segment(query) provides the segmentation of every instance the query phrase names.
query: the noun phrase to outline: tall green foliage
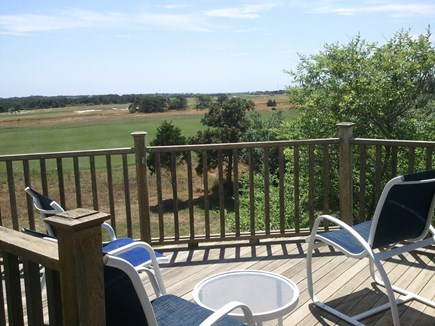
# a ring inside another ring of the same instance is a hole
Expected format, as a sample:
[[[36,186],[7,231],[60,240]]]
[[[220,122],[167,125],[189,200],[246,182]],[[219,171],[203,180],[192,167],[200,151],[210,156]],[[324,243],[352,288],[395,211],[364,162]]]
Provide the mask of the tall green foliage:
[[[172,124],[172,122],[164,120],[161,124],[157,129],[156,136],[150,143],[151,146],[183,145],[187,143],[186,137],[183,136],[180,128]],[[161,167],[170,172],[171,176],[172,176],[174,172],[173,169],[178,165],[182,163],[185,159],[185,152],[176,152],[174,156],[169,153],[161,153],[159,158]],[[147,164],[151,172],[154,173],[156,169],[156,154],[152,152],[147,156]]]
[[[431,34],[429,28],[426,34],[413,37],[409,31],[400,31],[384,44],[380,45],[365,41],[358,35],[347,44],[327,44],[319,54],[308,56],[301,55],[297,70],[287,72],[293,77],[294,86],[287,89],[290,99],[300,110],[299,119],[289,130],[293,136],[308,138],[336,136],[336,122],[348,121],[356,123],[355,135],[362,137],[400,139],[432,139],[435,133],[435,48],[430,40]]]
[[[326,44],[323,51],[317,54],[308,56],[302,55],[295,71],[287,71],[293,79],[293,85],[287,89],[290,101],[296,105],[300,113],[298,119],[288,123],[280,131],[280,138],[306,139],[313,138],[336,137],[338,131],[336,126],[338,122],[348,121],[356,124],[354,135],[358,137],[396,139],[433,140],[435,133],[435,48],[431,41],[431,33],[429,28],[424,35],[413,36],[409,31],[400,31],[384,44],[372,43],[364,40],[358,35],[347,44]],[[391,148],[386,148],[383,152],[381,172],[384,184],[391,176]],[[369,148],[367,167],[368,193],[372,190],[369,185],[374,184],[374,170],[369,167],[374,165],[374,149]],[[372,191],[367,205],[373,210],[375,202],[374,195]],[[331,182],[336,182],[338,176],[331,171]],[[318,187],[315,191],[316,197],[321,196],[322,189]],[[406,173],[406,166],[398,166],[400,173]],[[357,164],[354,168],[354,175],[358,176],[359,170]],[[354,153],[354,161],[358,162],[358,153]],[[331,193],[331,197],[337,197],[338,193]],[[416,165],[416,169],[424,167]],[[406,162],[405,158],[398,161]],[[315,184],[321,184],[320,179]]]
[[[250,126],[250,122],[245,113],[254,109],[255,105],[253,101],[236,97],[229,98],[225,96],[220,96],[217,101],[212,102],[208,111],[201,120],[202,124],[209,128],[204,131],[199,131],[196,136],[191,138],[190,143],[196,144],[213,143],[234,143],[239,142],[242,136]],[[203,162],[202,156],[199,154],[199,162],[196,170],[198,174],[202,173],[203,169],[213,169],[217,167],[218,163],[218,152],[210,152],[207,158],[207,162]],[[226,163],[226,189],[228,192],[232,189],[231,184],[233,164],[233,151],[223,151],[222,160]]]

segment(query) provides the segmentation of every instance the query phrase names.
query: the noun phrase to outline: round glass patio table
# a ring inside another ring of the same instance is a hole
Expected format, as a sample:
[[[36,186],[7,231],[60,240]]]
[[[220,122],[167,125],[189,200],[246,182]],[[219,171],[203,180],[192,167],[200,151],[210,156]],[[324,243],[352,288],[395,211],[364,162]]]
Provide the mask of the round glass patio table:
[[[299,296],[299,291],[297,285],[290,280],[278,274],[265,271],[249,270],[231,271],[225,272],[208,277],[196,285],[193,291],[193,297],[195,302],[200,305],[213,311],[217,310],[224,305],[232,301],[238,301],[247,305],[251,310],[253,314],[255,322],[260,324],[264,321],[278,319],[282,322],[281,317],[287,314],[295,308],[298,302]],[[228,314],[244,322],[243,313],[241,309],[237,309]]]

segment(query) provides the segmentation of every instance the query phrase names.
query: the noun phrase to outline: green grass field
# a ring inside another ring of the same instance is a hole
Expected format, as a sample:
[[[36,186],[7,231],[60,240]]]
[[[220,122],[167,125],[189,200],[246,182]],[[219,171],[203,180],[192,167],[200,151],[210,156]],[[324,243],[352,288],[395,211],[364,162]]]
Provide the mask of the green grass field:
[[[204,113],[196,111],[190,114],[185,112],[168,112],[161,114],[127,114],[106,118],[104,110],[98,113],[88,114],[84,117],[76,118],[71,111],[64,110],[61,112],[48,113],[42,111],[38,113],[34,111],[16,118],[11,123],[11,115],[0,116],[0,136],[1,142],[0,155],[30,153],[38,153],[77,150],[105,149],[109,148],[128,147],[133,146],[133,139],[130,134],[135,131],[147,131],[147,143],[154,139],[157,127],[165,120],[170,121],[182,130],[183,135],[187,137],[192,136],[199,130],[205,129],[200,121]],[[292,118],[297,113],[291,109],[284,112],[288,118]],[[261,111],[265,117],[270,116],[274,111]],[[45,121],[48,116],[51,120],[49,122]]]

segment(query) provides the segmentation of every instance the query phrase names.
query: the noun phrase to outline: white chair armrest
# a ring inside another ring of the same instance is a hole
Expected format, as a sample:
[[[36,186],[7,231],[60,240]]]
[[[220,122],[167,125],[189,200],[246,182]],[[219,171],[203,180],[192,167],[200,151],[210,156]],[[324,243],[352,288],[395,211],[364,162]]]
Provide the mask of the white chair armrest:
[[[146,271],[152,283],[157,296],[164,294],[166,294],[166,290],[160,270],[159,264],[155,255],[154,249],[146,242],[139,241],[135,241],[131,243],[111,251],[108,254],[115,257],[119,255],[132,249],[141,247],[146,250],[149,254],[151,259],[152,273],[148,273],[148,270],[141,268],[136,268],[135,271]]]
[[[248,306],[240,302],[234,301],[225,305],[216,311],[199,325],[202,326],[210,326],[212,325],[220,319],[232,311],[237,308],[241,308],[243,312],[247,325],[251,326],[255,326],[255,322],[253,318],[252,313]]]
[[[105,229],[108,233],[110,237],[110,241],[113,241],[117,239],[114,229],[111,226],[111,225],[105,222],[103,223],[101,224],[103,225],[101,225],[103,229]]]

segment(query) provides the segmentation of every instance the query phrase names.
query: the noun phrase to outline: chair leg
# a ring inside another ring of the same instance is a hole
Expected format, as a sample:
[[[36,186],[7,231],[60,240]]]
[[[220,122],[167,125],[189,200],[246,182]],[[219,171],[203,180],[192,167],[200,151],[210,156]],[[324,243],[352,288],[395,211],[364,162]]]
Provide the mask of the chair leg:
[[[359,326],[364,325],[356,319],[350,316],[346,315],[335,309],[323,303],[318,300],[314,293],[312,266],[312,257],[315,246],[315,241],[314,237],[311,237],[308,242],[307,257],[307,287],[308,293],[314,305],[344,320],[353,325],[357,325]]]
[[[385,287],[389,298],[393,314],[393,310],[397,310],[397,305],[400,304],[405,303],[412,300],[416,300],[431,307],[435,308],[435,302],[427,298],[393,285],[390,281],[380,261],[377,259],[378,263],[375,270],[375,265],[374,260],[370,259],[370,270],[372,278],[376,284]],[[395,299],[394,292],[397,292],[405,297],[399,299]],[[376,268],[380,272],[381,280],[376,276]],[[398,312],[397,317],[398,319]],[[394,314],[393,319],[394,321]]]
[[[315,246],[314,241],[314,237],[309,239],[307,253],[307,287],[308,293],[312,301],[315,305],[340,318],[354,325],[364,325],[359,321],[361,320],[375,314],[388,309],[391,309],[393,322],[395,326],[400,326],[400,321],[398,311],[397,304],[405,302],[409,300],[408,298],[396,300],[392,286],[384,269],[381,263],[369,254],[369,262],[370,272],[375,282],[385,287],[389,301],[387,304],[374,308],[370,310],[354,316],[349,316],[319,301],[314,293],[312,265],[312,257]],[[378,271],[382,280],[378,279],[375,274],[375,267]]]

